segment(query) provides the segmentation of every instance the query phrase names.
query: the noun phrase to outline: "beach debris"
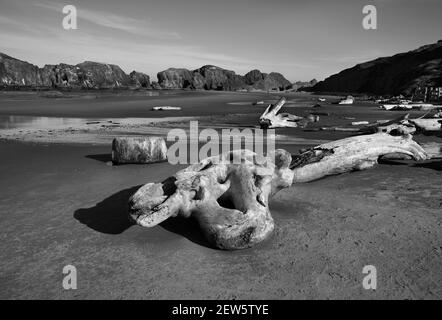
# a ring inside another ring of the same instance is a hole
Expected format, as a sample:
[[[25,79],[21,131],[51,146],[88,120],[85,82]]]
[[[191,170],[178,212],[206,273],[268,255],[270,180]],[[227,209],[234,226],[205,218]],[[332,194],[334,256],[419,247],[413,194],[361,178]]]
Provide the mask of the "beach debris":
[[[419,131],[426,132],[430,132],[441,131],[442,129],[442,118],[419,118],[417,119],[411,119],[410,118],[409,123],[415,126]]]
[[[354,126],[364,125],[368,125],[370,123],[367,121],[355,121],[350,124]]]
[[[167,106],[156,106],[151,109],[154,111],[166,111],[179,110],[183,109],[181,107]]]
[[[338,104],[343,105],[351,105],[353,104],[355,100],[353,96],[349,95],[347,97],[339,102],[338,103]]]
[[[395,111],[410,110],[412,109],[412,105],[406,104],[383,104],[385,105],[380,105],[379,109],[380,108],[389,111]]]
[[[374,124],[361,128],[360,127],[360,132],[367,133],[372,133],[381,132],[385,133],[402,135],[407,134],[412,134],[416,132],[416,127],[408,122],[409,114],[406,114],[392,120],[379,120]]]
[[[165,140],[161,137],[150,136],[148,137],[118,137],[113,140],[112,145],[112,162],[115,164],[145,164],[166,161],[167,159],[167,148]]]
[[[334,131],[351,132],[357,132],[361,130],[358,128],[350,128],[334,126],[330,126],[332,127],[322,127],[321,126],[320,131]]]
[[[414,119],[410,119],[408,114],[403,115],[393,120],[387,121],[382,120],[378,120],[377,123],[360,129],[362,133],[363,132],[367,132],[372,133],[379,132],[399,134],[431,133],[437,133],[442,132],[442,118],[439,117],[439,113],[432,115],[425,115],[419,118]]]
[[[318,101],[323,102],[327,101],[326,100],[325,98],[318,98]]]
[[[401,101],[400,103],[392,104],[383,104],[378,107],[380,108],[389,111],[396,111],[411,110],[413,109],[423,111],[429,111],[442,108],[442,106],[440,105],[436,105],[425,103],[413,103],[410,101]]]
[[[319,122],[319,115],[312,113],[311,113],[306,117],[304,118],[306,119],[310,122]]]
[[[278,113],[287,100],[283,96],[274,104],[269,105],[261,116],[259,120],[260,127],[264,129],[268,128],[291,127],[305,127],[310,122],[315,122],[319,120],[319,117],[315,116],[311,117],[312,116],[304,117],[298,116],[288,113]]]
[[[269,198],[281,189],[289,187],[293,184],[312,181],[330,175],[373,167],[380,156],[391,153],[402,153],[410,156],[417,160],[426,160],[426,152],[409,136],[393,136],[383,133],[352,137],[324,144],[307,150],[299,155],[293,156],[282,148],[264,157],[248,150],[235,150],[216,156],[207,158],[178,172],[173,176],[160,183],[148,183],[136,191],[129,200],[129,217],[139,225],[145,227],[153,227],[171,217],[181,216],[187,218],[192,217],[196,219],[209,242],[216,248],[231,250],[248,248],[268,238],[274,228],[274,222],[269,207]]]
[[[310,112],[311,115],[324,116],[328,116],[331,114],[327,112]]]

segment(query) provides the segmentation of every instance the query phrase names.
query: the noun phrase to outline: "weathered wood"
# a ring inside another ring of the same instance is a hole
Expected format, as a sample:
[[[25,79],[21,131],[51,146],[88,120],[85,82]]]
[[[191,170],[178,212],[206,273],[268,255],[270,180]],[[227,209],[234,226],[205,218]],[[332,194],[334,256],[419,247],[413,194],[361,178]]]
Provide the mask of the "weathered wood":
[[[167,148],[165,140],[161,137],[118,137],[113,140],[112,145],[112,162],[115,164],[126,164],[130,163],[143,164],[159,162],[167,160]]]
[[[283,97],[278,100],[276,104],[272,104],[268,106],[261,116],[259,121],[261,128],[265,129],[269,128],[290,127],[304,127],[310,122],[315,122],[319,120],[319,117],[310,117],[312,116],[305,117],[297,116],[292,114],[286,113],[278,113],[287,100]]]
[[[420,145],[413,141],[411,135],[401,136],[393,136],[383,133],[376,133],[378,134],[356,136],[324,144],[312,149],[301,155],[302,161],[299,160],[290,166],[294,173],[294,181],[295,183],[312,181],[327,176],[355,170],[362,170],[372,167],[376,164],[379,157],[388,154],[397,153],[404,154],[418,160],[425,160],[427,157],[426,153]]]
[[[426,132],[430,132],[441,131],[442,129],[442,118],[422,118],[418,119],[410,119],[409,122],[415,126],[419,131]]]
[[[417,160],[426,159],[426,155],[422,148],[408,136],[402,137],[393,136],[383,133],[353,137],[324,144],[293,157],[287,151],[280,149],[258,162],[256,153],[246,150],[237,150],[206,159],[178,172],[172,177],[162,183],[148,183],[137,191],[129,201],[129,215],[138,224],[145,227],[152,227],[173,216],[195,217],[207,238],[215,247],[223,249],[242,249],[255,245],[268,237],[274,228],[274,223],[268,205],[268,199],[279,190],[295,183],[311,181],[329,175],[355,170],[362,170],[372,167],[380,156],[392,153],[406,154]],[[238,160],[232,163],[232,159]]]

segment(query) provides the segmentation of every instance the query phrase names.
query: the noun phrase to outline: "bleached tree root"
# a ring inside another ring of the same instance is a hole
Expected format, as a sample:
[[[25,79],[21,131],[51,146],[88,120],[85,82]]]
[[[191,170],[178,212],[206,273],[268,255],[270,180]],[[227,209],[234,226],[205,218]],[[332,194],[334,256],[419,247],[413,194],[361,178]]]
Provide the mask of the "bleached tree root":
[[[260,157],[250,150],[238,150],[205,159],[178,172],[172,177],[161,183],[149,183],[139,189],[129,200],[129,215],[138,224],[145,227],[152,227],[171,217],[181,216],[195,218],[199,223],[203,232],[212,245],[218,248],[230,250],[247,248],[261,242],[269,236],[274,228],[274,223],[268,205],[268,200],[274,193],[295,183],[311,181],[329,175],[355,170],[361,170],[369,168],[376,164],[379,156],[392,153],[408,154],[417,160],[427,159],[424,150],[408,136],[393,136],[383,133],[353,137],[321,145],[293,158],[287,151],[280,149],[266,157]]]

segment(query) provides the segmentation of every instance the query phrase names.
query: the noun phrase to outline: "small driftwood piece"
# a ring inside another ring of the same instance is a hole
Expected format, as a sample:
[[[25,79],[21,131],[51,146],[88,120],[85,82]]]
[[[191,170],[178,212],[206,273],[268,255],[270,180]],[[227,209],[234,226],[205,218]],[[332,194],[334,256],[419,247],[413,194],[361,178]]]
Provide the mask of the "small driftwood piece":
[[[159,162],[167,160],[167,148],[165,140],[161,137],[118,137],[113,140],[112,145],[112,162],[115,164],[127,164],[132,163],[143,164]]]
[[[259,120],[260,127],[264,129],[270,128],[289,127],[304,127],[310,122],[317,122],[319,119],[319,117],[314,115],[305,117],[298,116],[288,113],[279,113],[280,109],[281,109],[287,100],[283,97],[274,104],[269,105],[261,116]]]
[[[269,198],[279,190],[290,186],[294,183],[307,182],[326,176],[350,171],[367,169],[375,165],[380,156],[392,153],[400,153],[408,155],[417,160],[426,160],[426,152],[409,136],[394,136],[384,133],[353,137],[324,144],[306,151],[300,155],[293,157],[286,151],[281,149],[265,157],[260,157],[251,151],[245,150],[238,150],[205,159],[178,172],[172,177],[160,183],[149,183],[140,188],[129,200],[129,215],[138,224],[145,227],[153,227],[169,218],[178,216],[195,218],[209,242],[215,247],[230,250],[250,247],[266,239],[275,227],[269,208]]]
[[[381,132],[388,133],[396,135],[413,134],[418,133],[429,133],[442,132],[442,118],[437,114],[432,117],[422,117],[415,119],[409,119],[409,113],[396,119],[389,121],[365,127],[360,129],[360,132],[370,133]]]
[[[420,118],[418,119],[410,119],[409,122],[410,123],[415,126],[418,130],[425,133],[426,132],[441,132],[442,130],[442,118]]]
[[[378,132],[389,133],[396,135],[401,135],[412,134],[416,132],[416,129],[414,125],[409,123],[408,119],[410,114],[406,114],[397,118],[393,120],[383,122],[361,128],[359,132],[366,133],[374,133]]]

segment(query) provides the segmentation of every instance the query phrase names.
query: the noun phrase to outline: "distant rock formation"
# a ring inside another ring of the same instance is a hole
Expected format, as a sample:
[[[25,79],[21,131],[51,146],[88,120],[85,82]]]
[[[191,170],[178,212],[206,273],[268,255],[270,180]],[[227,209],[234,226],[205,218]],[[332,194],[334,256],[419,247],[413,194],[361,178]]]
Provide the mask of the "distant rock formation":
[[[62,63],[54,65],[46,65],[42,68],[0,53],[0,86],[7,87],[16,86],[20,87],[91,88],[95,89],[106,88],[152,88],[157,90],[164,89],[191,89],[232,91],[241,90],[275,90],[280,91],[292,88],[292,84],[279,73],[274,72],[267,74],[257,70],[252,70],[244,76],[238,75],[233,71],[210,65],[206,65],[193,71],[181,68],[171,68],[157,73],[158,82],[151,82],[148,75],[134,71],[127,75],[118,65],[107,64],[88,61],[75,65],[71,65]]]
[[[354,66],[339,73],[331,76],[315,85],[311,91],[332,92],[386,94],[392,95],[405,94],[411,94],[418,87],[442,87],[442,40],[434,44],[426,45],[415,50],[404,53],[397,54],[390,57],[380,58]]]
[[[16,59],[4,54],[0,53],[0,85],[8,87],[12,86],[41,87],[57,87],[86,88],[117,88],[126,87],[135,82],[142,86],[151,84],[148,76],[137,72],[133,73],[129,76],[118,66],[114,65],[87,61],[76,65],[70,65],[62,63],[55,65],[45,65],[42,69],[27,62]]]
[[[108,88],[123,87],[128,86],[130,78],[119,66],[88,61],[75,65],[79,67],[80,73],[84,74],[85,77],[84,82],[86,82],[88,87],[97,88]]]
[[[246,85],[242,76],[236,75],[234,71],[224,69],[211,65],[206,65],[195,71],[202,75],[205,80],[205,84],[204,88],[207,90],[225,90],[230,91],[242,89],[246,89]]]
[[[57,65],[45,65],[43,68],[39,69],[40,81],[38,85],[52,87],[75,86],[82,86],[85,79],[85,75],[80,69],[80,68],[72,65],[64,64],[59,64]]]
[[[157,73],[158,82],[162,88],[167,89],[182,89],[190,87],[193,85],[193,76],[192,72],[186,69],[180,68],[171,68]]]
[[[260,70],[255,69],[253,70],[252,70],[246,74],[245,73],[244,79],[247,85],[252,85],[259,81],[264,80],[266,74],[261,72]]]
[[[233,71],[224,69],[213,65],[206,65],[198,69],[191,71],[187,69],[183,69],[171,68],[157,73],[158,81],[162,88],[169,89],[194,89],[217,90],[225,91],[246,90],[285,90],[291,88],[292,84],[279,73],[269,73],[271,74],[262,73],[258,70],[253,70],[249,72],[244,76],[238,75]]]
[[[282,91],[287,90],[292,88],[292,85],[282,74],[274,72],[272,72],[268,74],[263,74],[264,78],[254,83],[252,86],[255,89],[267,91],[271,90]]]
[[[130,82],[131,86],[146,88],[151,88],[150,77],[143,73],[134,71],[132,72],[131,72],[129,76],[130,78]]]
[[[305,89],[308,88],[315,86],[318,82],[316,79],[312,79],[311,81],[306,82],[300,81],[296,81],[298,82],[293,83],[293,89],[297,90],[295,91],[300,91]]]
[[[20,60],[11,57],[4,54],[0,53],[0,80],[1,84],[6,86],[11,85],[30,86],[37,85],[41,81],[40,79],[39,68],[36,66]]]

